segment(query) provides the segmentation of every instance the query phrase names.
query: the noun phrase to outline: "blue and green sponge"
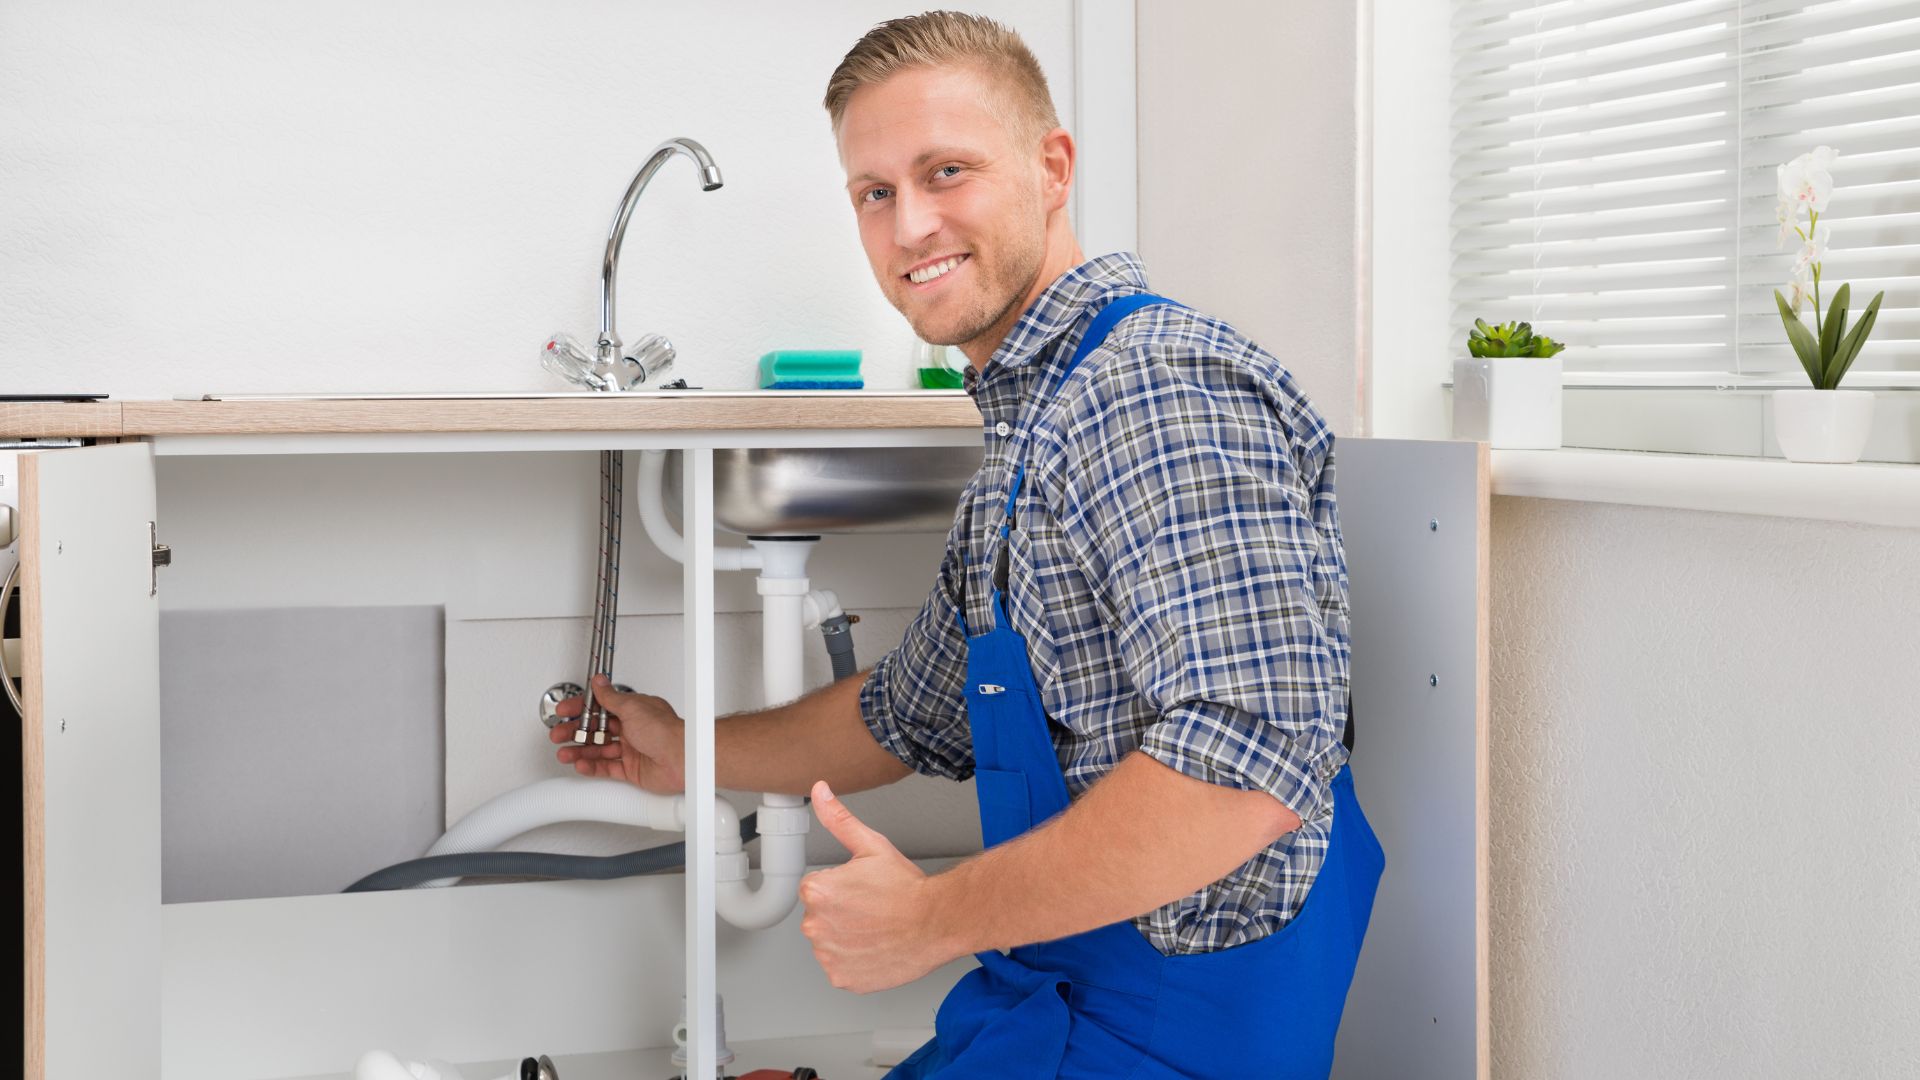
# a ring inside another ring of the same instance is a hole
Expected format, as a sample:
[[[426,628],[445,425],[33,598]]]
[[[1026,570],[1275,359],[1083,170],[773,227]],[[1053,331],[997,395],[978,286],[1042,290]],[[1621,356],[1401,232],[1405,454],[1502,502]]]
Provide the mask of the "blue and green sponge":
[[[764,354],[759,360],[759,384],[762,389],[783,390],[814,389],[862,389],[865,384],[860,372],[861,356],[860,350],[778,350]]]

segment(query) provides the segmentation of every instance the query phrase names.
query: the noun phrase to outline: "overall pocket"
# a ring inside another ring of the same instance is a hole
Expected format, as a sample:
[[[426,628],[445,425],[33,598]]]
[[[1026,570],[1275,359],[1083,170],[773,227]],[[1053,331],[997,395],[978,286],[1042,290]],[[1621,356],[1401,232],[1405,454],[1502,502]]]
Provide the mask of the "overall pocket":
[[[984,844],[989,847],[996,846],[1026,831],[1031,821],[1031,805],[1026,776],[1022,773],[997,769],[977,768],[975,774],[976,794],[979,806]]]

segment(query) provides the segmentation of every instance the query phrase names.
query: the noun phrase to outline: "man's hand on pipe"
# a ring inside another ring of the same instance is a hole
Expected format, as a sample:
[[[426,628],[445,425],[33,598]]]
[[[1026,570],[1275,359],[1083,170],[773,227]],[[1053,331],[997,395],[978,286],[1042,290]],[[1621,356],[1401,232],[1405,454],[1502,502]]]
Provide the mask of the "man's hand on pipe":
[[[625,780],[645,790],[661,794],[677,794],[684,790],[684,722],[666,701],[656,696],[616,691],[605,675],[593,676],[593,696],[608,713],[608,733],[616,738],[604,745],[573,743],[574,733],[579,726],[578,719],[565,720],[549,729],[549,741],[560,745],[556,755],[561,764],[571,764],[580,775]],[[554,710],[562,717],[577,718],[585,705],[582,696],[561,701]]]
[[[812,943],[814,954],[833,986],[862,994],[892,988],[918,978],[951,959],[932,917],[933,880],[876,831],[863,824],[821,780],[813,787],[813,809],[821,822],[852,854],[851,860],[841,866],[808,874],[801,882],[799,896],[806,910],[800,927]]]

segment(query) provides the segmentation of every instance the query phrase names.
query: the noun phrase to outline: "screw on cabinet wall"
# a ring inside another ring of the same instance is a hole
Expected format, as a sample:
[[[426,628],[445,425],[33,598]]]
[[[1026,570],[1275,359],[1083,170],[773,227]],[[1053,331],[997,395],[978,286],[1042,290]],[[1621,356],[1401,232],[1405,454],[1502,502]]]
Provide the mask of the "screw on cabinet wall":
[[[1429,679],[1429,683],[1430,687],[1437,687],[1438,683],[1437,674],[1430,674]]]
[[[1432,518],[1429,522],[1429,530],[1437,532],[1438,526],[1437,518]]]

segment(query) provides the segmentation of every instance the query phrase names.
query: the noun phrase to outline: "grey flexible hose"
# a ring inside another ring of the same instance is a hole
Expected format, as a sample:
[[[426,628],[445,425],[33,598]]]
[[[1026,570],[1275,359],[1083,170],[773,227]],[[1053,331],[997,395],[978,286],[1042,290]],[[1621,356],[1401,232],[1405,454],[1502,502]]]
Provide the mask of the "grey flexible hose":
[[[412,887],[430,881],[451,877],[492,876],[533,877],[553,879],[609,880],[681,868],[685,863],[685,845],[682,840],[654,847],[610,856],[587,856],[534,852],[476,852],[425,857],[391,865],[367,875],[346,888],[343,892],[385,891]],[[746,843],[759,836],[754,826],[757,815],[751,812],[740,819],[741,841]]]
[[[832,665],[833,678],[837,680],[853,674],[858,670],[850,629],[851,620],[845,613],[822,621],[821,630]]]

